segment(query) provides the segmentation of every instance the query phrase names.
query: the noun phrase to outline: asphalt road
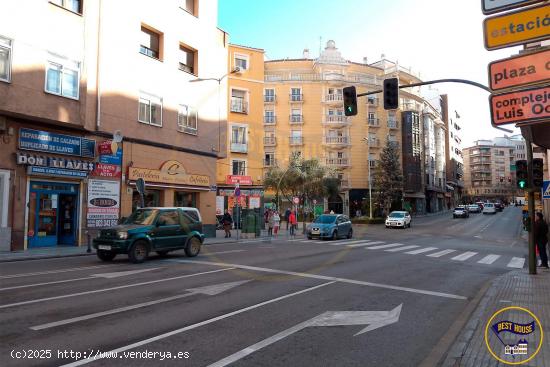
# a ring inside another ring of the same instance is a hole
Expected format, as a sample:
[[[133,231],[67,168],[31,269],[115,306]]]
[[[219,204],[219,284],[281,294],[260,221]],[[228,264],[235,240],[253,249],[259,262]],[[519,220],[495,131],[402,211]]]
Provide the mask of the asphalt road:
[[[5,263],[0,264],[0,363],[4,366],[56,366],[60,365],[135,366],[164,365],[209,366],[419,366],[434,350],[487,282],[504,273],[525,265],[526,246],[520,237],[520,208],[507,208],[493,216],[473,214],[467,219],[454,219],[449,215],[413,219],[411,229],[386,229],[382,226],[371,226],[364,237],[335,242],[279,239],[204,246],[198,258],[187,258],[180,251],[164,259],[153,257],[144,264],[132,265],[122,256],[111,263],[102,263],[93,256]]]

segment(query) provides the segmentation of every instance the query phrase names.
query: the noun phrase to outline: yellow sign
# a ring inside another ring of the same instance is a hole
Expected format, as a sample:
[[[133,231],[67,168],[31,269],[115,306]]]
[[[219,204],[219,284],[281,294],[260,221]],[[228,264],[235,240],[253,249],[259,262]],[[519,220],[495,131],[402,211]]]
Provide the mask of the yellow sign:
[[[147,182],[171,184],[175,184],[199,186],[210,186],[209,176],[203,175],[187,174],[181,162],[171,160],[163,163],[159,170],[133,167],[129,167],[128,178],[130,180],[136,180],[139,178],[143,178]]]
[[[484,19],[484,32],[485,46],[487,50],[492,50],[546,39],[550,38],[550,5],[545,4],[543,5],[529,8]]]

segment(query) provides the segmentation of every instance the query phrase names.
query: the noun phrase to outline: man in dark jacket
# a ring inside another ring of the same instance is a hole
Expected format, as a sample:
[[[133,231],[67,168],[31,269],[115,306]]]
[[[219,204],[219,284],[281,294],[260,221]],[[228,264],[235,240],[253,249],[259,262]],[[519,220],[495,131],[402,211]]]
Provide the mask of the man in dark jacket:
[[[222,221],[224,228],[225,234],[225,238],[231,237],[231,229],[233,221],[232,217],[228,210],[226,209],[222,219]]]
[[[541,263],[540,267],[549,268],[548,260],[548,256],[546,250],[546,245],[548,241],[548,226],[544,220],[541,212],[536,213],[534,228],[534,232],[535,242],[539,252],[540,260],[541,258]]]
[[[286,230],[290,229],[289,228],[289,219],[291,211],[290,208],[287,208],[284,215],[286,222]]]

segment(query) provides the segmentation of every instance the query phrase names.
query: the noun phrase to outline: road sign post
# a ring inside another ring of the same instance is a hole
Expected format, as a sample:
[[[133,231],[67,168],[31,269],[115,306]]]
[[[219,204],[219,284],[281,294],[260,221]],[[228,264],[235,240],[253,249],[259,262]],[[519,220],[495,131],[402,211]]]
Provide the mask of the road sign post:
[[[143,178],[138,178],[136,181],[136,188],[140,196],[140,206],[141,208],[145,207],[144,199],[145,187],[145,182]]]

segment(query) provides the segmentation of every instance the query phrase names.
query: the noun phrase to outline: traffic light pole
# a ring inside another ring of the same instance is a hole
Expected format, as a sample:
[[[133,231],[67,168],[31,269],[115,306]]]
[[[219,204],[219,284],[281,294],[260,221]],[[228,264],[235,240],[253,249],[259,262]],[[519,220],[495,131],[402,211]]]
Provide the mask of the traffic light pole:
[[[534,230],[535,210],[535,205],[534,201],[535,199],[533,183],[533,163],[532,140],[532,131],[530,126],[521,127],[522,134],[526,142],[528,173],[527,187],[528,193],[528,217],[530,222],[528,236],[528,254],[529,274],[536,274],[536,261],[535,238]]]

